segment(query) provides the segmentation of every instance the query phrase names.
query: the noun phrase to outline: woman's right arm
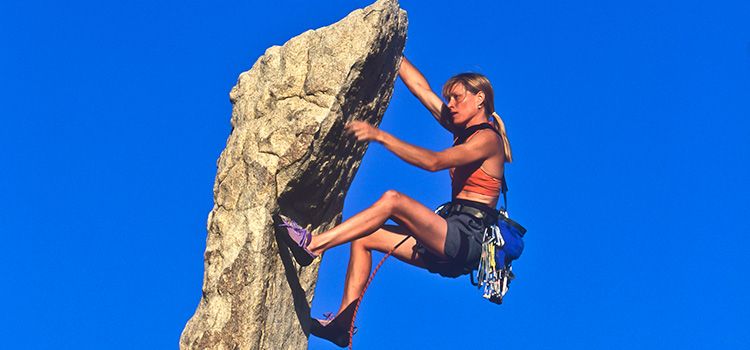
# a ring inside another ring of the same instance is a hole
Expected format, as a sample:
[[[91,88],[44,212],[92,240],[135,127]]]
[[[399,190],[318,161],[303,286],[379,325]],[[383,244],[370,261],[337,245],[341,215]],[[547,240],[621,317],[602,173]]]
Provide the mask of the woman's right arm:
[[[424,76],[417,69],[404,55],[399,69],[399,76],[404,83],[412,93],[428,110],[441,125],[448,130],[452,131],[448,108],[439,96],[433,92]]]

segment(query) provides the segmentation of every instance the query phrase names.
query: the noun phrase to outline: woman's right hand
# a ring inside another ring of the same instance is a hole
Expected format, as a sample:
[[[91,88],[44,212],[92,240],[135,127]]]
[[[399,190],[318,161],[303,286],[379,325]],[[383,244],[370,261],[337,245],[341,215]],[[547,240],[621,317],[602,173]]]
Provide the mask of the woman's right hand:
[[[359,141],[363,141],[365,142],[374,140],[377,142],[382,142],[381,137],[384,132],[370,124],[366,122],[360,121],[352,121],[347,123],[345,127],[345,131],[349,134],[353,136]]]

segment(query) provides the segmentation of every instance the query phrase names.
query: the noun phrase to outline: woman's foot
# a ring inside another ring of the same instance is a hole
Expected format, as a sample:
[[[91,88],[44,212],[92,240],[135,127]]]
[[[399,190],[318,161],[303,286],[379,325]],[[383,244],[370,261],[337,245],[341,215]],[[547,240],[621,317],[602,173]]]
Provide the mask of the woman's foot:
[[[354,299],[347,307],[334,317],[329,313],[325,320],[312,319],[312,323],[310,333],[320,338],[328,340],[341,347],[345,347],[349,345],[351,336],[350,333],[351,325],[355,310],[358,303],[359,299]]]
[[[309,266],[317,256],[308,249],[308,246],[312,239],[312,234],[291,219],[281,214],[276,215],[277,226],[284,229],[285,233],[280,234],[289,247],[295,259],[300,266]]]

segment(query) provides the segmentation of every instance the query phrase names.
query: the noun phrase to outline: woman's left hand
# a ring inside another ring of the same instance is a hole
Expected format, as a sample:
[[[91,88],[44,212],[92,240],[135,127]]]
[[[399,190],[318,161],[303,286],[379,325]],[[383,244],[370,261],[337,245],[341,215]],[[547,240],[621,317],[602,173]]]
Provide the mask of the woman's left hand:
[[[382,133],[383,132],[370,124],[362,121],[353,121],[348,123],[345,127],[346,132],[355,136],[358,141],[369,141],[373,140],[378,141],[378,140]]]

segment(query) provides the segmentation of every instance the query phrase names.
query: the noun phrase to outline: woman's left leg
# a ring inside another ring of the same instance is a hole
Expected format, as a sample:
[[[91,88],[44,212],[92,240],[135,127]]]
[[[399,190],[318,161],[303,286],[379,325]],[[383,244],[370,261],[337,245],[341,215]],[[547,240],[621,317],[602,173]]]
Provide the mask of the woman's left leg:
[[[395,225],[385,225],[371,234],[351,242],[349,261],[344,284],[344,290],[340,307],[337,314],[342,312],[350,303],[360,297],[372,270],[372,250],[386,253],[393,250],[392,256],[408,264],[422,268],[427,268],[421,256],[415,249],[416,241],[412,236],[407,241],[403,240],[412,234],[402,227]]]
[[[439,257],[446,257],[444,252],[447,230],[447,225],[445,220],[430,209],[413,199],[396,191],[390,190],[385,192],[381,198],[371,206],[330,230],[313,237],[308,249],[318,255],[328,249],[357,239],[368,235],[381,228],[384,223],[390,218],[402,226],[414,236],[416,240]]]

